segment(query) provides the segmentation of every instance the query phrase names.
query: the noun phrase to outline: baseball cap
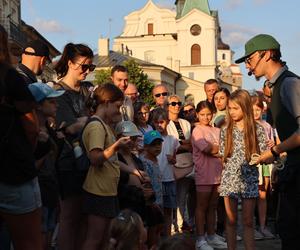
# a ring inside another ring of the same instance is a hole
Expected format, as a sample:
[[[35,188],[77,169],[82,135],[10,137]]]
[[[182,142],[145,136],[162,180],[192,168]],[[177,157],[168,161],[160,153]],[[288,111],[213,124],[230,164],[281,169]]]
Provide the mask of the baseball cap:
[[[144,144],[147,145],[151,144],[154,140],[158,139],[162,141],[163,141],[161,134],[156,130],[152,130],[154,131],[149,131],[144,134]]]
[[[55,90],[48,86],[47,84],[39,82],[37,82],[29,85],[29,89],[31,92],[31,93],[35,99],[36,102],[40,102],[48,98],[53,98],[61,96],[66,91],[62,90]]]
[[[274,49],[278,50],[280,49],[280,45],[276,39],[270,35],[264,34],[259,34],[249,40],[245,45],[245,55],[242,57],[236,60],[235,63],[240,63],[244,62],[244,60],[252,54],[257,51],[260,51]]]
[[[23,52],[25,54],[36,56],[43,56],[47,57],[47,59],[51,62],[50,56],[50,52],[48,46],[44,43],[38,40],[31,40],[33,41],[29,41],[25,46]],[[32,48],[34,51],[35,52],[27,51],[28,48]]]
[[[131,121],[122,121],[117,124],[115,128],[115,131],[117,135],[121,135],[121,134],[125,136],[141,136],[141,134],[136,125]]]

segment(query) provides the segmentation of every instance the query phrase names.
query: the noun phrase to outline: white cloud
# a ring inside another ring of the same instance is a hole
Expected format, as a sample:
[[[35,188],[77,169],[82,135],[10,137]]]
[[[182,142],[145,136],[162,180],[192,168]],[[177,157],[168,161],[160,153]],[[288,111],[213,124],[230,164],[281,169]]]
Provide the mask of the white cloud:
[[[229,44],[232,49],[234,48],[238,48],[244,45],[246,41],[250,39],[253,36],[259,33],[259,30],[255,28],[247,27],[236,24],[224,24],[222,27],[222,37],[224,42]]]
[[[69,33],[72,31],[70,30],[59,23],[58,21],[54,20],[45,20],[38,18],[37,18],[32,25],[38,30],[42,32],[49,33]]]

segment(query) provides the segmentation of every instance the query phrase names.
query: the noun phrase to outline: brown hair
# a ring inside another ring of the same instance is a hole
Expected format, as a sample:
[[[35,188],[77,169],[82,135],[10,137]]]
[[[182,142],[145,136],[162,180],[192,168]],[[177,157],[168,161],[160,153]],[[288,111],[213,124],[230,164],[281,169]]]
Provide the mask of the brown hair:
[[[252,105],[256,105],[262,109],[264,109],[263,101],[262,97],[257,95],[258,96],[251,96]]]
[[[11,58],[9,52],[8,39],[8,35],[5,29],[1,24],[0,26],[0,63],[12,64],[11,63]]]
[[[124,250],[133,249],[131,250],[139,249],[139,245],[141,240],[140,237],[141,233],[142,221],[140,217],[137,213],[127,209],[120,212],[120,214],[111,221],[109,231],[109,242],[106,250]]]
[[[196,111],[198,114],[202,109],[206,108],[210,110],[213,115],[214,110],[213,105],[209,102],[205,100],[206,101],[201,101],[197,104]]]
[[[114,84],[108,83],[101,85],[94,90],[93,97],[97,106],[104,103],[109,102],[121,101],[124,100],[124,95],[122,91],[117,87]]]
[[[169,121],[168,114],[168,112],[163,108],[157,108],[153,110],[151,116],[151,123],[152,123],[160,119],[160,118],[164,120]]]
[[[234,102],[240,106],[243,113],[244,136],[245,154],[246,161],[250,161],[251,155],[254,153],[260,153],[257,136],[256,129],[256,123],[254,119],[252,103],[251,102],[251,98],[248,92],[240,89],[235,91],[230,95],[229,100]],[[224,161],[226,162],[228,158],[232,155],[233,149],[233,136],[232,138],[233,132],[234,122],[232,118],[228,114],[227,121],[227,127],[225,143]]]
[[[57,74],[59,79],[63,78],[67,73],[69,68],[68,69],[68,64],[69,60],[73,62],[80,56],[85,57],[92,59],[93,57],[93,52],[87,45],[81,44],[77,44],[69,43],[65,45],[65,46],[61,57],[57,63],[54,68]]]
[[[144,106],[150,113],[150,109],[149,105],[142,101],[138,101],[133,104],[134,114],[134,122],[137,126],[141,125],[139,123],[139,113]]]

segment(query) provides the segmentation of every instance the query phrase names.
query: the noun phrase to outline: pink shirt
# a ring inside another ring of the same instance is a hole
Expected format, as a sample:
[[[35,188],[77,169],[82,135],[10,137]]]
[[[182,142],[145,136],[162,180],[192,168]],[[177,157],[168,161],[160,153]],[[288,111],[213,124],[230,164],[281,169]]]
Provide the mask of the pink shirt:
[[[210,143],[219,145],[220,129],[215,127],[198,125],[194,128],[191,139],[193,150],[193,159],[195,166],[195,179],[196,185],[207,185],[220,184],[222,168],[222,164],[220,158],[215,157],[204,152],[208,145],[208,141]]]

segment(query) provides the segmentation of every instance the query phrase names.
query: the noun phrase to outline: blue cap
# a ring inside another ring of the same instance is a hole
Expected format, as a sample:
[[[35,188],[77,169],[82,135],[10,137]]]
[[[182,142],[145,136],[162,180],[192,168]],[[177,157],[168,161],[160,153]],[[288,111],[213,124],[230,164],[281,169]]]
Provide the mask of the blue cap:
[[[31,92],[31,93],[35,99],[36,102],[40,102],[48,98],[54,98],[62,95],[66,91],[62,90],[55,90],[48,86],[47,84],[39,82],[37,82],[29,85],[29,89]]]
[[[158,139],[162,141],[163,141],[163,139],[161,135],[157,130],[152,130],[154,131],[149,131],[144,134],[144,144],[147,145],[151,144],[154,140]]]

